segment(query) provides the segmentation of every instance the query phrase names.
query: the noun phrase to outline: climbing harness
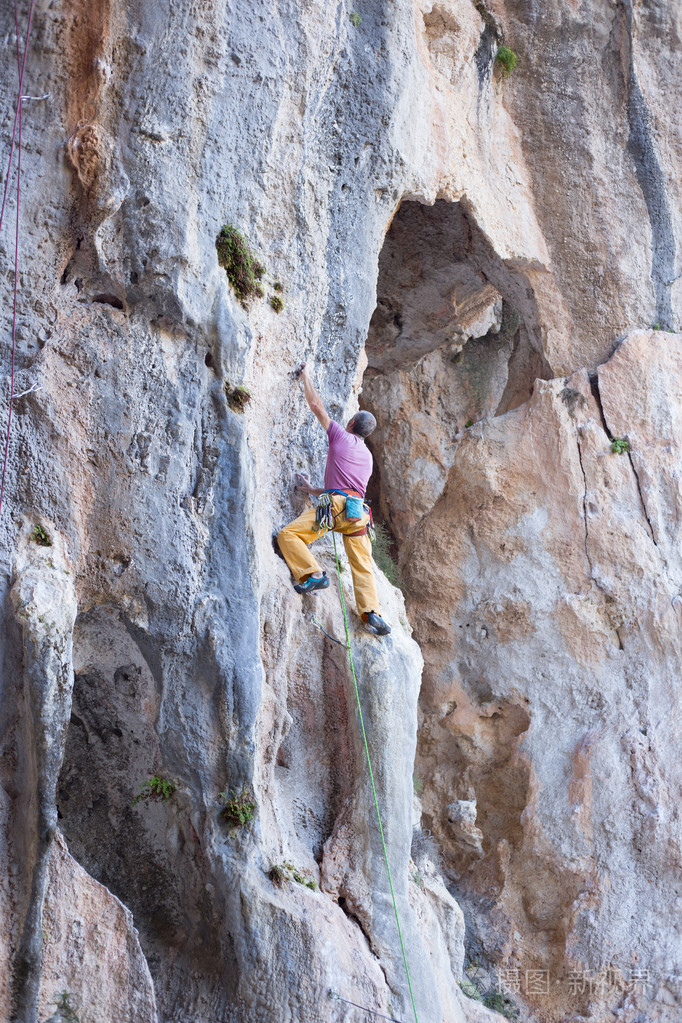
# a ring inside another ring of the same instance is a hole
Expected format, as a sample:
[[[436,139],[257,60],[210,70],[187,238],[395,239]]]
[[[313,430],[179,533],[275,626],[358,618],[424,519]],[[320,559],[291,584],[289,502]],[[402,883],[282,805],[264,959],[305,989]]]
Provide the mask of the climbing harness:
[[[335,532],[332,533],[338,582],[344,619],[346,646],[348,653],[364,747],[383,851],[402,954],[408,985],[415,1023],[419,1023],[402,933],[387,851],[376,789],[359,693],[358,683],[353,660],[347,611],[341,580],[341,569],[336,542]]]
[[[331,989],[329,989],[328,996],[331,999],[335,999],[359,1009],[380,1019],[390,1021],[390,1023],[403,1023],[403,1021],[391,1016],[387,1016],[367,1007],[366,1007],[342,997]]]
[[[17,297],[19,270],[18,260],[19,244],[22,122],[22,93],[35,0],[31,0],[23,52],[22,57],[18,19],[17,0],[15,0],[15,13],[17,60],[19,78],[13,130],[0,215],[0,231],[4,218],[9,179],[16,138],[17,142],[16,226],[15,231],[15,248],[13,294],[12,344],[9,407],[5,446],[0,486],[0,513],[2,508],[9,451],[14,392],[16,340]]]
[[[344,508],[345,516],[348,521],[362,518],[362,509],[369,515],[369,522],[356,532],[344,534],[351,537],[369,535],[371,543],[375,542],[376,536],[372,513],[370,506],[364,503],[361,497],[354,493],[350,494],[341,490],[329,490],[322,493],[318,499],[316,514],[315,529],[319,536],[324,536],[328,530],[334,530],[336,518],[333,509],[332,495],[337,495],[345,497],[346,501]],[[360,510],[358,515],[358,506]]]
[[[331,489],[323,491],[318,500],[318,505],[316,511],[316,520],[315,527],[318,534],[325,535],[328,530],[333,530],[335,525],[335,521],[338,515],[334,515],[332,496],[337,495],[342,496],[347,500],[343,510],[347,518],[349,518],[347,510],[348,501],[356,500],[360,502],[363,500],[342,490]]]

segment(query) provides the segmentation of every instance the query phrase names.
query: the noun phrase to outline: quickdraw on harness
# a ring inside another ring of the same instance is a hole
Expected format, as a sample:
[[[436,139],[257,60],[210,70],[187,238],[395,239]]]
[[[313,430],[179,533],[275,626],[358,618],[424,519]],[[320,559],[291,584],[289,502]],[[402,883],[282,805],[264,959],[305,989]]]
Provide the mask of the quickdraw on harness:
[[[376,533],[374,525],[372,511],[370,506],[366,504],[363,504],[363,508],[369,516],[369,520],[365,527],[358,533],[354,533],[349,535],[368,535],[371,543],[375,543],[376,537]]]
[[[337,516],[334,514],[332,496],[337,495],[342,496],[347,500],[343,508],[347,518],[351,521],[356,515],[347,516],[347,510],[355,511],[356,507],[348,508],[349,502],[356,502],[358,510],[362,510],[369,515],[369,522],[356,532],[345,534],[349,536],[358,536],[369,535],[370,541],[374,544],[376,536],[371,508],[363,502],[361,497],[339,490],[324,491],[319,498],[316,513],[315,529],[320,536],[324,536],[328,530],[334,530]]]
[[[325,492],[319,497],[316,515],[315,530],[321,535],[325,535],[328,530],[334,530],[335,520],[332,498],[330,493]]]

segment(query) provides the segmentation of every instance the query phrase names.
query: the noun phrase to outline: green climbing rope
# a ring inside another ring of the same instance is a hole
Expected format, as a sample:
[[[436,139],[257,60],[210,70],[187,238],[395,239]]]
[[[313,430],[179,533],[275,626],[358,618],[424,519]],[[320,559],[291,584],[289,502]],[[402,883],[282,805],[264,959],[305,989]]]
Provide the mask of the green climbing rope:
[[[379,804],[373,774],[359,693],[358,684],[353,661],[347,612],[341,579],[341,571],[336,542],[335,533],[332,531],[336,567],[345,627],[346,643],[353,680],[360,723],[369,774],[383,850],[397,927],[408,984],[415,1023],[419,1023],[404,943],[400,924],[398,911],[380,813]]]

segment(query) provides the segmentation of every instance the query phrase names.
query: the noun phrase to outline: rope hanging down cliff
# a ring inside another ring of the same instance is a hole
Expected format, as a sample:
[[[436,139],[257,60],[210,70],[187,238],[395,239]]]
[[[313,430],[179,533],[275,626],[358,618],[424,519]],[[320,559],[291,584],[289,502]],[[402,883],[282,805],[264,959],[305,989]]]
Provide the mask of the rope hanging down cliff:
[[[358,683],[353,661],[347,612],[341,580],[341,571],[336,542],[336,534],[332,532],[337,575],[345,626],[346,646],[348,653],[364,747],[379,829],[397,927],[415,1022],[419,1023],[399,917],[396,898],[394,890],[377,795],[359,693]]]
[[[2,472],[0,483],[0,513],[2,508],[8,459],[12,416],[12,404],[14,397],[15,358],[16,348],[16,329],[18,270],[21,168],[22,112],[22,93],[35,0],[31,0],[26,34],[22,56],[21,52],[17,0],[14,5],[17,49],[18,89],[12,137],[8,160],[0,219],[0,231],[3,225],[9,180],[16,138],[17,144],[17,179],[13,302],[12,338],[10,386],[8,417]]]

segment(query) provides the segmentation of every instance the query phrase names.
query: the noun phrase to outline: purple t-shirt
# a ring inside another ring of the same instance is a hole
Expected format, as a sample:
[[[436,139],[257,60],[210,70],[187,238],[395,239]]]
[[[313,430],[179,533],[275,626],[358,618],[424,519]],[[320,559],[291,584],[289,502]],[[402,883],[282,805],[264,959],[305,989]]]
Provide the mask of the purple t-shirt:
[[[372,473],[373,461],[371,453],[366,446],[363,438],[347,432],[336,421],[331,421],[327,431],[329,446],[324,479],[325,489],[352,490],[356,491],[364,497],[367,484]]]

